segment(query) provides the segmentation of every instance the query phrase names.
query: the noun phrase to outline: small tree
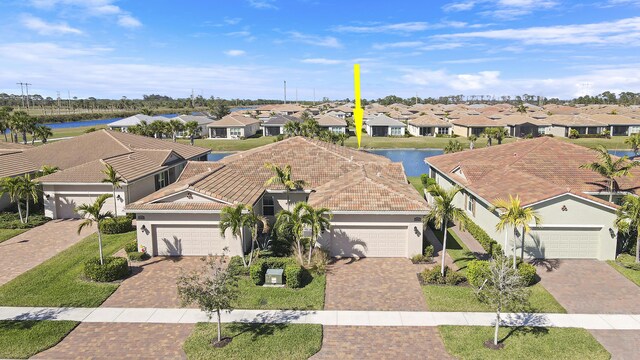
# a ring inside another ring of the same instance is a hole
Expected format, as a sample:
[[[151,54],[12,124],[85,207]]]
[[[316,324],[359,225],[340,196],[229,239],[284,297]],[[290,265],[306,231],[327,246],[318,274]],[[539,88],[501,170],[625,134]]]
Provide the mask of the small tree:
[[[319,236],[331,227],[332,214],[328,208],[314,208],[310,205],[306,205],[306,213],[303,217],[304,222],[309,226],[311,230],[310,245],[308,257],[308,264],[311,265],[312,254],[317,242]]]
[[[278,235],[288,233],[292,235],[296,242],[298,257],[301,264],[304,262],[302,241],[304,228],[307,223],[305,220],[305,216],[307,211],[307,204],[302,202],[295,204],[293,211],[284,210],[280,211],[277,215],[274,227],[278,233]]]
[[[463,149],[462,145],[458,140],[452,139],[453,140],[449,140],[448,144],[445,146],[444,151],[445,154],[453,153],[462,151]]]
[[[26,223],[28,223],[29,216],[30,210],[30,204],[32,200],[36,204],[39,200],[39,196],[41,192],[40,184],[36,183],[31,177],[32,176],[28,174],[19,178],[21,181],[21,197],[25,198],[26,205],[26,209],[24,221]]]
[[[22,189],[22,180],[18,177],[7,177],[0,180],[0,195],[7,194],[11,202],[15,202],[17,205],[18,212],[21,224],[25,222],[22,215],[21,201],[23,192]]]
[[[77,231],[79,235],[85,227],[91,227],[95,221],[97,225],[97,229],[99,248],[100,265],[104,265],[102,246],[102,241],[100,225],[104,219],[113,218],[113,214],[108,211],[102,214],[101,210],[106,200],[112,196],[111,194],[101,194],[93,204],[83,204],[77,207],[76,211],[84,220],[79,225]]]
[[[603,145],[599,145],[593,149],[597,154],[598,160],[593,162],[581,165],[580,168],[589,169],[607,179],[609,194],[609,202],[612,202],[613,192],[618,190],[618,184],[616,179],[622,177],[630,176],[632,168],[639,166],[640,162],[633,161],[629,161],[627,156],[624,156],[615,160]]]
[[[104,183],[108,183],[112,185],[113,198],[114,204],[114,209],[115,217],[118,217],[117,211],[116,190],[117,189],[121,188],[120,182],[122,181],[122,178],[118,175],[116,171],[110,164],[106,164],[106,168],[102,171],[106,177],[101,181]]]
[[[282,184],[285,188],[287,199],[287,209],[290,210],[290,192],[293,190],[301,190],[307,183],[303,180],[292,180],[292,169],[290,165],[286,165],[285,167],[281,167],[275,164],[270,163],[266,163],[265,167],[270,170],[275,174],[265,182],[265,186],[269,186],[275,184]]]
[[[223,256],[222,260],[218,261],[214,258],[210,258],[206,260],[206,264],[202,270],[179,276],[177,283],[178,293],[184,307],[191,304],[197,304],[202,311],[204,311],[210,320],[216,313],[217,321],[217,343],[222,342],[221,329],[221,312],[224,310],[231,311],[234,303],[238,296],[238,283],[237,278],[232,271],[229,271],[228,267],[224,266],[225,261]]]
[[[243,213],[247,207],[243,204],[239,204],[235,206],[227,206],[223,208],[221,212],[220,229],[220,235],[224,238],[227,229],[230,229],[234,240],[239,238],[243,264],[246,268],[247,264],[244,255],[243,229],[246,221]]]
[[[614,223],[615,227],[624,233],[627,234],[631,233],[631,229],[636,231],[636,255],[635,253],[636,263],[640,263],[640,198],[634,195],[626,195],[623,199],[622,205],[616,212],[617,217]]]
[[[244,219],[243,221],[245,226],[249,227],[251,230],[251,248],[249,258],[248,266],[251,266],[253,255],[254,249],[254,245],[258,240],[258,233],[260,232],[264,234],[268,233],[269,229],[269,224],[268,219],[264,216],[259,215],[254,212],[252,207],[246,205],[246,208],[249,212],[243,215]]]
[[[191,145],[193,146],[195,137],[199,135],[200,129],[200,127],[197,121],[188,121],[184,126],[189,136]]]
[[[510,267],[509,260],[505,257],[499,257],[490,261],[489,267],[488,278],[480,285],[476,291],[479,300],[484,303],[488,304],[496,309],[496,319],[493,343],[496,347],[498,344],[498,333],[503,310],[517,311],[522,309],[528,304],[529,292],[526,288],[524,283],[517,270]]]
[[[538,226],[542,220],[538,213],[531,207],[525,207],[521,206],[521,201],[519,196],[514,197],[509,194],[509,200],[497,199],[495,202],[495,206],[490,210],[499,212],[499,221],[496,225],[496,230],[500,231],[504,231],[508,226],[512,226],[514,231],[513,262],[513,268],[516,269],[517,265],[516,247],[517,239],[517,232],[518,228],[522,228],[521,239],[521,258],[524,258],[524,246],[526,233],[531,231],[529,224],[533,222]],[[504,251],[506,252],[506,242]]]

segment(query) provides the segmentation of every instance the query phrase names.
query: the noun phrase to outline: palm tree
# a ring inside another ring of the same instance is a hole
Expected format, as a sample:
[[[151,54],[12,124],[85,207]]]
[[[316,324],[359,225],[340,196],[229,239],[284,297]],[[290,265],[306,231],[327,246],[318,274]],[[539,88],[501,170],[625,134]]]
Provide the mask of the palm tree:
[[[53,136],[53,133],[51,128],[47,126],[41,125],[37,125],[33,128],[32,141],[32,146],[37,138],[41,139],[43,144],[46,144],[49,137]]]
[[[167,123],[168,127],[169,128],[172,135],[173,142],[177,142],[177,133],[184,130],[184,125],[181,121],[176,119],[172,119]]]
[[[303,261],[303,252],[302,254],[303,247],[301,241],[303,235],[303,231],[306,224],[305,217],[307,210],[307,204],[303,202],[298,202],[292,211],[286,210],[281,210],[277,215],[274,227],[278,232],[280,234],[288,232],[292,234],[297,244],[298,257],[301,262]]]
[[[26,202],[25,223],[28,223],[29,214],[30,210],[30,202],[32,201],[35,203],[37,203],[39,199],[39,194],[41,193],[41,189],[40,184],[37,183],[32,179],[30,174],[27,174],[22,177],[18,178],[21,180],[21,197],[24,197]]]
[[[41,169],[39,171],[39,175],[41,176],[45,176],[56,172],[59,171],[59,167],[55,166],[43,165]]]
[[[522,103],[521,102],[518,106],[516,111],[522,114],[526,114],[527,113],[527,109],[525,105]]]
[[[636,133],[634,134],[629,136],[624,142],[630,146],[634,153],[637,158],[640,148],[640,133]]]
[[[640,197],[633,195],[626,195],[623,199],[623,203],[616,213],[617,217],[613,225],[625,233],[629,233],[632,229],[636,231],[636,263],[640,263]]]
[[[271,163],[266,163],[264,166],[274,172],[274,176],[273,176],[265,182],[265,186],[276,184],[282,184],[285,188],[287,199],[287,210],[290,210],[290,191],[295,190],[301,190],[307,183],[303,180],[292,180],[292,173],[291,166],[287,165],[283,168]]]
[[[248,266],[251,266],[253,255],[254,249],[254,245],[258,240],[258,232],[262,229],[261,233],[265,234],[269,232],[269,224],[268,219],[264,216],[255,213],[252,207],[246,205],[246,208],[249,212],[243,215],[244,217],[244,226],[250,227],[252,236],[251,241],[251,249],[250,253]]]
[[[444,151],[445,154],[453,153],[462,151],[463,150],[462,145],[458,140],[452,139],[453,140],[449,140],[448,144],[445,146]]]
[[[516,257],[516,250],[517,232],[518,228],[522,228],[521,237],[521,259],[524,259],[524,244],[526,233],[530,231],[530,223],[533,222],[537,225],[541,223],[541,218],[533,208],[529,207],[522,207],[519,196],[513,197],[509,195],[509,200],[501,199],[496,200],[495,205],[490,210],[500,212],[499,221],[496,225],[496,231],[504,231],[508,226],[512,226],[514,230],[513,263],[514,270],[517,266]]]
[[[600,145],[593,149],[593,150],[597,152],[598,161],[581,165],[580,168],[583,168],[591,170],[606,178],[608,183],[609,197],[609,202],[612,202],[613,192],[618,188],[618,184],[616,178],[621,177],[630,176],[630,170],[640,164],[639,162],[632,161],[628,161],[628,157],[624,156],[614,161],[612,157],[604,146]]]
[[[189,136],[191,145],[193,146],[195,137],[199,135],[200,129],[200,127],[197,121],[188,121],[184,126],[184,127],[187,132]]]
[[[245,218],[243,213],[247,207],[243,204],[239,204],[234,206],[226,206],[221,210],[220,231],[222,237],[224,238],[227,229],[230,229],[234,239],[240,239],[240,247],[242,251],[242,258],[243,264],[246,268],[247,264],[244,255],[243,229],[245,224]]]
[[[477,136],[472,134],[468,138],[469,143],[470,141],[470,149],[474,149],[474,144],[478,139],[478,137]]]
[[[315,248],[317,240],[319,236],[330,228],[331,224],[332,214],[328,208],[314,208],[307,204],[305,209],[306,213],[303,217],[304,222],[309,226],[311,230],[310,247],[308,257],[308,263],[311,263],[313,249]]]
[[[0,132],[4,133],[5,142],[9,141],[8,140],[7,136],[7,132],[10,128],[9,124],[10,114],[10,108],[3,106],[4,107],[0,107]]]
[[[17,111],[12,114],[11,119],[12,127],[15,132],[16,137],[18,133],[22,133],[23,143],[26,144],[27,142],[27,133],[31,132],[36,124],[36,122],[34,118],[28,115],[28,113],[24,111]]]
[[[147,108],[143,108],[141,111],[141,115],[142,114],[149,116],[153,116],[154,114],[154,113],[151,109]]]
[[[95,221],[97,228],[99,249],[99,254],[100,264],[104,265],[102,246],[102,240],[100,228],[100,224],[105,220],[109,218],[113,218],[113,214],[109,211],[102,213],[101,210],[106,200],[112,196],[111,194],[101,194],[93,204],[82,204],[75,209],[78,214],[84,219],[79,225],[77,231],[78,235],[86,227],[91,227]]]
[[[23,192],[22,191],[22,180],[18,177],[7,177],[0,180],[0,194],[7,194],[12,202],[14,202],[17,204],[18,212],[21,223],[24,223],[23,217],[22,217],[21,202]]]
[[[118,218],[117,210],[117,206],[116,190],[121,188],[120,182],[121,183],[123,179],[119,176],[115,169],[109,164],[106,164],[104,170],[101,170],[106,177],[102,179],[102,183],[108,183],[112,185],[115,217]]]
[[[338,141],[339,141],[341,146],[344,146],[345,141],[348,139],[349,139],[349,134],[345,132],[346,133],[339,133],[337,137]]]
[[[289,136],[296,136],[300,135],[302,130],[301,128],[301,124],[297,122],[293,121],[289,121],[284,125],[283,129],[285,133]]]
[[[446,190],[436,183],[427,188],[428,193],[434,198],[430,212],[424,217],[424,222],[433,221],[436,225],[440,222],[443,233],[443,247],[441,271],[442,276],[444,276],[444,272],[446,249],[446,245],[449,222],[454,221],[459,223],[462,229],[465,227],[467,221],[467,217],[463,209],[458,208],[454,203],[455,196],[463,190],[460,186],[455,186],[448,190]]]
[[[301,128],[304,135],[305,136],[309,137],[314,138],[319,135],[321,129],[319,125],[318,121],[312,118],[309,118],[302,123]]]

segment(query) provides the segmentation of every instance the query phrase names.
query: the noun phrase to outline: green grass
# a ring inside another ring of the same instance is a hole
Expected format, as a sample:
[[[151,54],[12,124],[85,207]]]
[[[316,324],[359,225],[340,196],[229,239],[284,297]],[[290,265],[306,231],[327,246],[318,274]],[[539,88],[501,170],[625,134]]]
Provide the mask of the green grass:
[[[223,152],[230,151],[242,151],[251,149],[268,144],[273,143],[277,137],[270,136],[264,137],[260,137],[252,138],[241,140],[213,139],[196,139],[193,145],[212,149],[212,151],[219,151]],[[182,143],[190,144],[189,139],[179,139],[178,141]]]
[[[29,230],[30,229],[0,229],[0,243],[1,243],[14,237]]]
[[[85,281],[81,279],[84,263],[88,259],[98,255],[98,243],[96,234],[92,234],[78,243],[36,267],[22,274],[8,283],[0,287],[0,305],[7,306],[83,307],[97,307],[113,293],[119,285],[114,283],[102,284]],[[125,244],[135,239],[135,231],[123,234],[103,236],[103,250],[106,255],[110,255],[123,248]]]
[[[615,261],[611,260],[606,261],[610,265],[624,276],[637,285],[640,286],[640,271],[630,269],[621,265]]]
[[[243,324],[237,323],[223,324],[222,329],[223,336],[231,337],[233,341],[223,348],[214,348],[211,344],[211,339],[217,339],[217,325],[213,323],[198,323],[192,333],[184,343],[183,348],[189,359],[272,359],[276,360],[291,359],[307,359],[320,350],[322,341],[322,326],[306,324]]]
[[[70,321],[0,321],[0,358],[12,358],[10,359],[22,358],[26,359],[59,343],[65,336],[77,326],[78,322]]]
[[[419,176],[407,176],[407,178],[409,182],[418,192],[421,196],[424,196],[424,188],[422,184],[421,179]]]
[[[499,339],[506,346],[501,350],[492,350],[484,347],[484,342],[493,338],[493,327],[458,326],[438,326],[439,330],[447,350],[450,354],[460,359],[514,359],[545,360],[552,359],[556,360],[609,359],[610,355],[600,343],[586,330],[577,328],[500,328]]]
[[[285,309],[308,310],[318,310],[323,309],[324,305],[325,281],[325,276],[314,276],[313,280],[303,288],[299,289],[257,286],[248,277],[244,277],[239,280],[240,293],[236,302],[235,307],[241,309]]]
[[[603,138],[585,138],[573,139],[558,137],[557,138],[562,140],[586,147],[593,148],[599,145],[603,145],[608,149],[630,149],[629,145],[624,143],[624,141],[629,138],[626,136],[614,136],[609,139]]]
[[[474,288],[467,286],[454,286],[426,285],[421,287],[430,311],[453,312],[492,312],[496,310],[480,301],[476,298]],[[542,285],[537,284],[530,287],[531,295],[529,299],[532,312],[558,313],[566,313],[566,311]]]
[[[452,227],[448,229],[447,243],[447,247],[446,251],[453,260],[454,263],[458,266],[459,270],[457,270],[463,274],[466,274],[467,263],[475,259],[475,256],[467,247],[453,230]],[[441,243],[443,242],[443,232],[440,230],[432,229],[434,233]]]

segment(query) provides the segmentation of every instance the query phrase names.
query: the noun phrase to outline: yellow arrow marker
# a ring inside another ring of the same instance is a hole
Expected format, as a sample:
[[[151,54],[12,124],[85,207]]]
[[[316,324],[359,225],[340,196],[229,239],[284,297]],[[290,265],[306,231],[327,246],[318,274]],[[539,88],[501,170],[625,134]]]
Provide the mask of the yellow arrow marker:
[[[354,64],[354,78],[355,100],[355,106],[353,114],[355,123],[356,132],[358,147],[360,150],[362,134],[363,118],[363,110],[361,106],[360,78],[360,64]]]

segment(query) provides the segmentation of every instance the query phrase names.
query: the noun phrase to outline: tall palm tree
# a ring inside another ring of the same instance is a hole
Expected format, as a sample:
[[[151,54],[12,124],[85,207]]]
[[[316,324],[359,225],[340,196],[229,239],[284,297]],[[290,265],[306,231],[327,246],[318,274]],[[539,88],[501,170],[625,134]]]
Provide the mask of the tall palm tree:
[[[265,167],[271,170],[275,174],[265,182],[265,186],[276,184],[282,184],[285,188],[287,199],[287,210],[290,210],[290,191],[295,190],[301,190],[307,183],[303,180],[293,180],[291,166],[287,165],[283,168],[277,165],[270,163],[266,163]]]
[[[25,198],[26,205],[25,220],[24,218],[26,224],[28,221],[30,209],[30,202],[32,201],[37,204],[41,190],[40,184],[37,183],[32,179],[30,174],[27,174],[22,177],[18,177],[21,181],[21,197]]]
[[[296,136],[300,135],[302,131],[300,123],[293,121],[289,121],[284,125],[283,129],[285,133],[289,136]]]
[[[509,194],[509,200],[499,199],[495,201],[495,205],[490,210],[500,212],[499,221],[496,225],[496,230],[500,231],[504,231],[508,226],[512,226],[514,231],[513,262],[514,270],[517,266],[516,255],[516,245],[518,228],[522,228],[521,235],[521,259],[524,259],[524,244],[526,233],[530,231],[530,223],[533,222],[537,225],[541,223],[541,218],[533,208],[529,207],[522,207],[519,196],[513,197]]]
[[[167,124],[168,127],[172,135],[173,142],[177,142],[177,133],[184,130],[184,125],[181,121],[176,119],[171,119]]]
[[[82,204],[75,209],[78,214],[84,219],[79,225],[77,231],[78,235],[86,227],[91,227],[95,222],[96,224],[98,237],[100,265],[104,265],[104,261],[102,247],[102,240],[100,228],[100,224],[105,220],[109,218],[113,218],[113,214],[109,211],[105,212],[101,212],[103,206],[106,200],[112,196],[111,194],[102,194],[97,198],[93,204]]]
[[[188,133],[190,140],[191,145],[193,146],[195,137],[199,135],[200,129],[200,127],[197,121],[188,121],[184,126],[185,129]]]
[[[2,106],[4,107],[0,107],[0,132],[2,132],[6,143],[8,140],[7,135],[7,131],[10,129],[9,124],[10,115],[10,111],[8,107]]]
[[[303,247],[301,241],[303,235],[303,231],[307,223],[305,220],[305,215],[307,211],[307,203],[299,202],[294,207],[293,211],[285,210],[281,210],[277,215],[274,227],[279,234],[288,233],[292,234],[297,244],[298,257],[301,262],[303,261]]]
[[[267,218],[261,215],[255,213],[252,207],[246,206],[248,213],[243,215],[244,219],[243,221],[245,226],[249,227],[251,230],[251,249],[249,257],[249,261],[248,266],[251,266],[253,255],[254,249],[254,245],[258,240],[258,232],[262,232],[264,234],[268,233],[269,229],[269,223]]]
[[[9,197],[11,202],[15,202],[17,205],[18,212],[21,223],[24,223],[21,206],[21,201],[23,193],[22,190],[22,180],[18,177],[7,177],[0,180],[0,194],[7,194]]]
[[[27,133],[31,132],[36,124],[36,122],[34,118],[28,115],[28,113],[24,111],[15,111],[11,116],[11,122],[13,125],[12,127],[15,132],[16,137],[18,133],[22,134],[23,143],[26,144],[27,142]]]
[[[467,217],[463,209],[457,207],[454,203],[455,196],[463,190],[460,186],[455,186],[448,190],[446,190],[436,183],[427,188],[428,193],[432,196],[434,200],[431,209],[424,219],[424,222],[432,221],[436,224],[440,223],[443,234],[443,248],[441,270],[442,277],[444,276],[444,272],[446,249],[446,245],[449,222],[453,221],[459,223],[462,229],[465,227],[467,221]]]
[[[321,129],[319,125],[318,121],[312,118],[309,118],[302,123],[301,128],[304,135],[305,136],[309,137],[314,138],[319,135]]]
[[[626,195],[623,199],[623,203],[616,213],[616,219],[614,223],[615,227],[625,233],[629,233],[631,229],[636,230],[636,263],[640,263],[640,197],[633,195]]]
[[[639,162],[629,161],[627,156],[624,156],[614,161],[612,157],[604,146],[600,145],[593,149],[593,150],[597,152],[598,161],[581,165],[580,168],[583,168],[591,170],[606,178],[608,183],[609,197],[609,202],[612,202],[613,192],[618,188],[618,184],[615,178],[630,176],[630,170],[640,164]]]
[[[115,169],[109,164],[105,164],[105,169],[101,171],[105,174],[105,178],[102,179],[102,183],[108,183],[112,185],[112,189],[114,206],[115,217],[118,217],[117,211],[117,207],[116,189],[120,189],[122,187],[120,183],[124,180],[119,176]]]
[[[640,133],[636,133],[631,135],[624,141],[624,143],[630,145],[630,146],[636,157],[637,157],[640,149]]]
[[[41,125],[37,125],[31,130],[33,131],[32,136],[32,145],[33,145],[36,139],[41,139],[43,144],[46,144],[49,137],[53,136],[53,133],[51,128],[47,126]]]
[[[240,247],[242,250],[242,258],[243,264],[246,268],[247,264],[244,255],[243,229],[245,224],[245,218],[243,213],[247,207],[243,204],[238,204],[234,206],[226,206],[221,210],[220,231],[222,237],[224,238],[227,229],[230,229],[233,238],[240,241]]]
[[[328,208],[314,208],[306,203],[305,211],[307,212],[303,216],[303,221],[309,226],[311,230],[310,247],[308,257],[308,264],[311,263],[313,248],[314,250],[319,236],[331,227],[332,214]]]

